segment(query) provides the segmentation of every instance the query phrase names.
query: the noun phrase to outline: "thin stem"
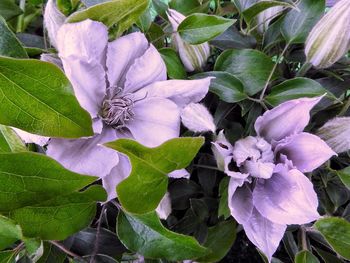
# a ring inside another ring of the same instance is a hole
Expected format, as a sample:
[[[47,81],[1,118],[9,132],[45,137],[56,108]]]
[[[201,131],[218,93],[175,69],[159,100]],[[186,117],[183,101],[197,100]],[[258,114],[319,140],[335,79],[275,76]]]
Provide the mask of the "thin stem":
[[[217,167],[204,165],[194,164],[193,166],[200,168],[204,168],[213,170],[220,171]]]
[[[350,106],[350,95],[347,99],[346,103],[344,105],[338,115],[338,116],[342,116],[346,113]]]
[[[22,10],[23,14],[22,14],[19,16],[18,16],[16,32],[19,33],[23,31],[24,21],[24,14],[25,10],[26,0],[20,0],[19,5],[20,9]]]
[[[307,242],[306,231],[304,227],[305,226],[301,226],[301,237],[302,249],[304,250],[308,250]]]
[[[305,62],[298,72],[297,72],[296,76],[298,77],[302,77],[305,76],[308,71],[312,68],[312,64],[308,62]]]
[[[269,76],[267,80],[260,96],[260,101],[263,101],[264,96],[268,86],[276,70],[277,66],[280,62],[281,58],[283,57],[287,50],[289,46],[289,43],[287,43],[285,47],[279,56],[271,71]]]
[[[63,245],[56,241],[49,241],[49,243],[50,243],[58,248],[68,255],[74,258],[77,258],[83,261],[84,262],[86,262],[86,260],[81,257],[73,252],[64,247]]]
[[[268,108],[264,102],[265,101],[259,100],[261,99],[257,99],[250,97],[247,98],[250,100],[258,103],[266,110],[268,110]]]
[[[91,255],[90,262],[90,263],[94,263],[95,261],[95,257],[97,254],[99,247],[99,239],[101,232],[101,226],[103,217],[105,210],[105,205],[103,205],[101,209],[101,212],[99,217],[98,222],[95,241],[93,252]]]

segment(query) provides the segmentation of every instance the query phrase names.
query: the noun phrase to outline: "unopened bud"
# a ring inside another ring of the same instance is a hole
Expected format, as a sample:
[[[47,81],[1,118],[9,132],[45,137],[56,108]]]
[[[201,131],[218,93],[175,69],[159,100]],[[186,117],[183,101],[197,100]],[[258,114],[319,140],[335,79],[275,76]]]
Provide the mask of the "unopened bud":
[[[190,130],[196,132],[205,132],[210,131],[214,133],[215,133],[216,127],[212,116],[208,110],[204,105],[197,103],[192,103],[188,105],[182,110],[181,117],[183,124]]]

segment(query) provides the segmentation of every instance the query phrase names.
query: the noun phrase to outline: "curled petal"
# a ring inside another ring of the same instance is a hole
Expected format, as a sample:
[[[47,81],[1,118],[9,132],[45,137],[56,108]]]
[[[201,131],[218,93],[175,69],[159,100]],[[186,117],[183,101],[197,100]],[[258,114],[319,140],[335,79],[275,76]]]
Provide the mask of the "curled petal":
[[[247,184],[243,184],[240,188],[240,182],[233,178],[231,178],[229,183],[228,190],[228,205],[231,212],[231,215],[235,218],[238,223],[242,224],[246,223],[249,219],[252,213],[254,207],[253,202],[253,198],[252,193],[250,188]]]
[[[320,101],[322,97],[318,97],[314,98],[306,98],[291,100],[283,103],[276,107],[271,110],[266,111],[262,116],[258,117],[255,123],[255,129],[258,135],[264,138],[269,142],[273,141],[278,141],[284,138],[293,134],[298,133],[304,130],[310,119],[310,110]]]
[[[167,13],[168,17],[174,31],[177,31],[177,29],[179,25],[186,17],[184,15],[177,11],[173,9],[169,9]]]
[[[234,144],[233,149],[233,158],[237,164],[237,166],[241,166],[243,162],[247,160],[249,158],[253,160],[253,161],[257,161],[260,157],[261,155],[259,150],[256,146],[257,142],[258,142],[257,138],[250,136],[247,137],[239,140]]]
[[[222,171],[226,170],[225,169],[225,158],[231,155],[232,155],[232,145],[229,143],[224,135],[223,131],[222,129],[219,133],[217,138],[215,142],[212,142],[212,146],[211,148],[217,163],[218,168]]]
[[[244,173],[233,171],[230,169],[230,165],[233,160],[232,156],[226,156],[228,157],[224,158],[224,171],[227,175],[231,177],[239,180],[243,180],[244,181],[249,175],[248,173]]]
[[[271,262],[272,255],[275,253],[284,234],[287,227],[286,225],[282,224],[275,223],[269,220],[260,214],[258,210],[254,208],[249,221],[244,224],[243,223],[243,227],[247,236],[252,243],[260,250],[265,254],[268,259],[268,262]]]
[[[210,131],[214,133],[215,133],[216,128],[213,117],[205,106],[201,104],[197,103],[191,103],[184,108],[181,113],[181,118],[182,122],[184,125],[186,127],[190,130],[196,132],[205,132]]]
[[[292,135],[281,141],[277,145],[275,149],[276,155],[282,154],[286,156],[293,164],[296,168],[302,172],[310,172],[317,168],[334,155],[336,154],[324,141],[317,136],[309,133],[302,133],[298,134]]]
[[[275,164],[271,163],[266,163],[259,161],[246,161],[244,164],[244,171],[249,174],[250,174],[250,176],[258,178],[269,179],[272,175],[274,170]]]
[[[320,217],[317,211],[318,204],[318,200],[312,184],[304,174],[295,169],[290,170],[286,169],[280,169],[279,173],[274,174],[269,180],[258,180],[253,192],[253,198],[254,204],[258,211],[265,217],[274,223],[287,224],[303,224],[312,222]]]

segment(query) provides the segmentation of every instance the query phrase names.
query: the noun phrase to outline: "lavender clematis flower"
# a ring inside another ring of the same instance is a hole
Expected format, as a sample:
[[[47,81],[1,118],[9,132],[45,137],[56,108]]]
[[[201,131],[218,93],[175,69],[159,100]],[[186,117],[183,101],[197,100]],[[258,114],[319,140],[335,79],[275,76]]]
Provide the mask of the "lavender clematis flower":
[[[128,157],[101,145],[107,142],[122,138],[131,138],[149,147],[155,147],[170,139],[179,136],[180,122],[180,113],[187,104],[199,102],[207,94],[210,82],[210,78],[199,80],[166,80],[166,67],[160,55],[154,46],[150,44],[142,33],[137,32],[119,38],[112,42],[108,42],[108,32],[106,27],[101,23],[89,20],[73,24],[64,24],[60,29],[57,35],[57,46],[63,69],[73,86],[76,97],[83,108],[89,112],[93,120],[94,136],[72,140],[53,138],[48,142],[47,154],[58,161],[68,169],[76,172],[101,177],[109,199],[116,198],[116,185],[131,173],[131,166]],[[169,175],[175,177],[188,176],[186,170],[179,170]],[[169,211],[163,211],[166,215]]]
[[[228,203],[232,215],[243,227],[248,237],[270,260],[285,232],[287,225],[292,224],[305,224],[320,218],[317,210],[318,200],[312,184],[302,172],[312,172],[332,156],[336,154],[323,140],[316,136],[302,131],[310,120],[309,111],[320,101],[321,97],[316,98],[305,98],[288,101],[281,104],[275,108],[266,112],[255,121],[256,137],[250,136],[237,141],[233,146],[226,146],[227,142],[221,138],[219,142],[214,143],[214,152],[220,166],[224,160],[224,172],[231,177],[228,190]]]

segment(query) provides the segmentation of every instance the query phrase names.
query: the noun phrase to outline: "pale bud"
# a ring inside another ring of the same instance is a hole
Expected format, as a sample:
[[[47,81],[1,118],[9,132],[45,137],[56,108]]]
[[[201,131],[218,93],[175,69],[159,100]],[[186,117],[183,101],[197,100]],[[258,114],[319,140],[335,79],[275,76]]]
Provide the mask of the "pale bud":
[[[61,13],[56,4],[56,0],[48,0],[45,10],[44,15],[44,24],[48,34],[51,45],[56,48],[56,41],[57,33],[59,29],[64,23],[66,19],[65,15]]]
[[[205,132],[210,131],[214,133],[215,133],[216,127],[214,123],[213,117],[205,106],[201,104],[197,103],[191,103],[184,108],[181,113],[181,117],[183,125],[186,127],[190,130],[196,132]]]
[[[282,12],[284,8],[281,6],[276,6],[267,9],[259,13],[257,17],[258,29],[259,32],[262,33],[266,31],[268,27],[270,22]]]
[[[329,121],[317,131],[317,135],[322,139],[337,153],[341,153],[350,150],[350,117],[338,117],[340,118],[335,118]]]
[[[226,138],[223,132],[223,130],[221,130],[218,135],[215,141],[216,142],[212,142],[212,146],[211,148],[217,163],[218,169],[222,171],[226,170],[225,169],[225,159],[230,156],[232,156],[233,147],[232,146]]]
[[[305,44],[305,52],[308,62],[318,68],[326,68],[331,66],[347,53],[350,47],[350,0],[341,0],[334,5],[313,28],[308,37]]]
[[[208,58],[210,54],[210,47],[207,42],[197,45],[191,45],[184,41],[179,34],[176,32],[179,25],[186,17],[180,13],[173,9],[169,9],[167,13],[170,22],[172,26],[173,32],[174,30],[172,43],[179,54],[181,60],[185,67],[186,71],[190,72],[195,71],[200,71],[206,63]]]

